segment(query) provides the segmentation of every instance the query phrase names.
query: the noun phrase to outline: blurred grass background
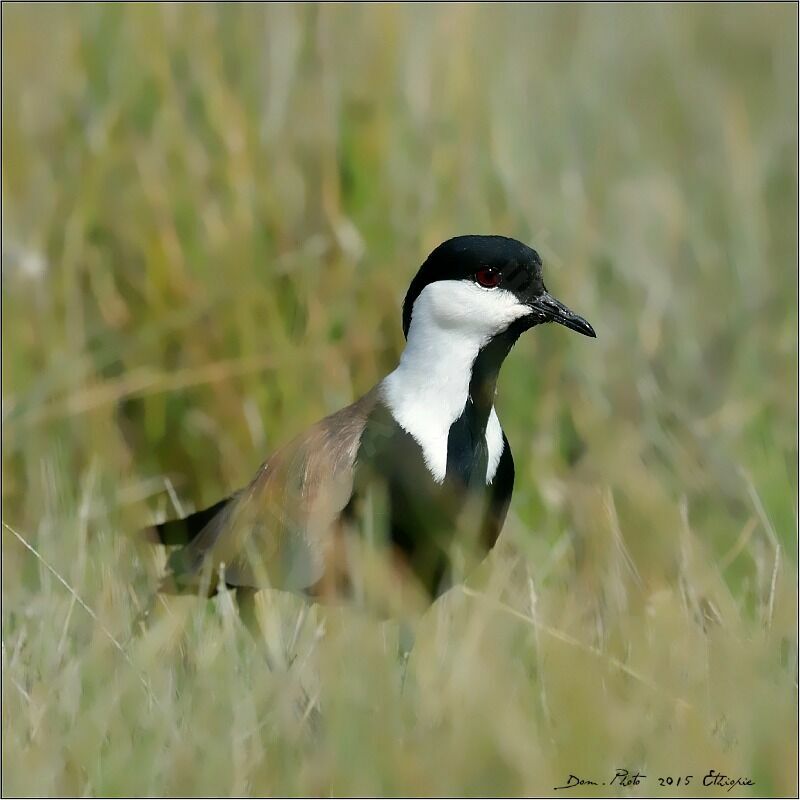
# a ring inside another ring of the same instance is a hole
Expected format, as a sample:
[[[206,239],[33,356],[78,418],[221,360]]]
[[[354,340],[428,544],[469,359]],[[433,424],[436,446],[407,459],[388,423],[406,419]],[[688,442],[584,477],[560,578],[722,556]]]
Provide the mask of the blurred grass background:
[[[726,794],[725,789],[696,787],[709,768],[756,781],[731,795],[797,795],[797,7],[792,5],[608,6],[93,5],[5,5],[3,20],[3,520],[39,551],[39,559],[3,526],[3,795],[238,794],[550,794],[570,773],[606,782],[620,766],[648,774],[644,787],[594,789],[610,794]],[[518,465],[516,489],[507,528],[474,589],[455,591],[426,615],[404,693],[385,628],[346,611],[321,637],[319,608],[300,624],[298,601],[269,597],[263,608],[271,642],[297,655],[291,671],[272,673],[236,623],[227,598],[170,610],[145,634],[128,642],[132,621],[155,585],[160,563],[128,535],[156,516],[173,513],[169,485],[183,507],[200,506],[243,484],[275,445],[367,390],[395,365],[403,346],[399,309],[406,286],[429,250],[451,235],[481,232],[516,236],[542,252],[549,289],[595,324],[596,342],[548,325],[523,338],[505,366],[497,404]],[[296,704],[306,691],[320,706],[313,725],[298,720]],[[689,788],[659,787],[656,776],[695,775]],[[46,559],[97,616],[96,621],[43,564]]]

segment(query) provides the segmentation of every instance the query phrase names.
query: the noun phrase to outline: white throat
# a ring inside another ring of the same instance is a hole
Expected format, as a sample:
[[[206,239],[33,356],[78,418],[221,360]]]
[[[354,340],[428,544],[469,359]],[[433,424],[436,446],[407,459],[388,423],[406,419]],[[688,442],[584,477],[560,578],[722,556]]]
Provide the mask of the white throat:
[[[506,329],[511,322],[529,312],[512,293],[501,290],[488,290],[466,281],[450,280],[434,282],[426,287],[415,301],[406,346],[398,366],[381,384],[382,398],[398,424],[414,438],[421,448],[426,465],[435,481],[441,483],[446,475],[448,437],[451,426],[462,413],[467,401],[473,364],[481,349],[495,335]],[[485,432],[488,454],[486,484],[493,480],[503,450],[503,434],[496,412],[492,406]]]

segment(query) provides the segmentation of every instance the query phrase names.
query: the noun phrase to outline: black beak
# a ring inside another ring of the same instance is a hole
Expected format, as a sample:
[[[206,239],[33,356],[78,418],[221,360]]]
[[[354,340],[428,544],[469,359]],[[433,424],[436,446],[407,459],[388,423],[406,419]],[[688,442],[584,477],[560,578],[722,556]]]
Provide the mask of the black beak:
[[[545,291],[544,293],[530,301],[530,305],[536,315],[540,317],[540,322],[555,322],[589,337],[596,338],[596,333],[588,321],[571,310],[558,300]]]

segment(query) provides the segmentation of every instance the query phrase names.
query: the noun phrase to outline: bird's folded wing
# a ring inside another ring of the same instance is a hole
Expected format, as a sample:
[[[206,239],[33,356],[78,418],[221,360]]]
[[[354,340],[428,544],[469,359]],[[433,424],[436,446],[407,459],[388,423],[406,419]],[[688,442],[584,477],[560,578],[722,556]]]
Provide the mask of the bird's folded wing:
[[[170,559],[171,580],[187,588],[206,582],[213,589],[221,575],[227,584],[235,586],[266,587],[297,591],[310,587],[323,576],[331,547],[334,526],[352,494],[354,465],[363,429],[376,401],[374,389],[353,404],[322,420],[278,450],[262,465],[252,482],[206,526],[198,536]]]

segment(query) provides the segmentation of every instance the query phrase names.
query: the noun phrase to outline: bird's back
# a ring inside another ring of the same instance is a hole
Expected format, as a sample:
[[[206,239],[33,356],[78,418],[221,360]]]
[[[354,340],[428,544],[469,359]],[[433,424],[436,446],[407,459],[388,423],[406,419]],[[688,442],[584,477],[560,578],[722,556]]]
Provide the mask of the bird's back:
[[[352,404],[321,420],[279,449],[263,463],[251,483],[218,509],[192,540],[170,557],[168,574],[161,588],[166,591],[189,592],[204,589],[213,592],[222,574],[227,585],[258,588],[269,586],[292,591],[304,591],[322,579],[329,547],[330,530],[349,501],[352,493],[354,463],[365,424],[376,401],[374,389]]]

